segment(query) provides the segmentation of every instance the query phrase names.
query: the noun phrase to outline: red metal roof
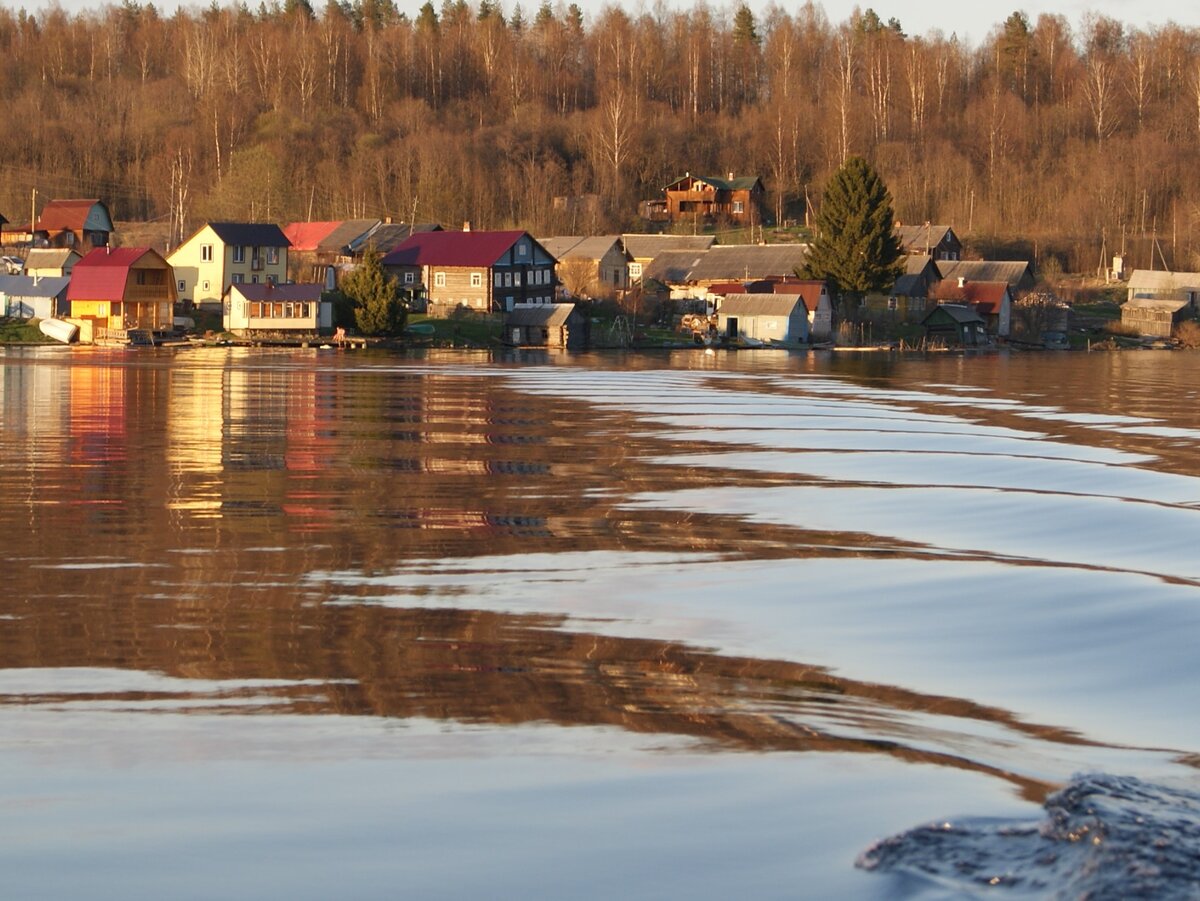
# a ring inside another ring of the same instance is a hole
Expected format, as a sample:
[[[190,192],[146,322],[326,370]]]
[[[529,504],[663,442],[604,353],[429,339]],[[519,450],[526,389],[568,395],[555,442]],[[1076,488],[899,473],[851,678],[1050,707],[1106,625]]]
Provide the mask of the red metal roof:
[[[316,251],[321,243],[343,224],[340,220],[328,222],[295,222],[283,227],[282,231],[291,243],[291,249],[296,251],[309,252]]]
[[[149,247],[124,247],[115,249],[101,248],[94,249],[74,266],[67,294],[67,300],[112,301],[122,301],[131,266],[148,253],[156,253]]]
[[[935,300],[964,303],[974,306],[979,312],[988,313],[998,312],[1008,288],[1008,282],[966,282],[961,285],[948,279],[938,283],[930,293]]]
[[[71,199],[67,200],[53,200],[47,203],[38,219],[35,228],[42,231],[82,230],[93,207],[101,201],[97,199]]]
[[[510,231],[430,232],[413,234],[382,260],[385,265],[396,266],[410,265],[415,266],[432,265],[436,266],[491,267],[527,232],[517,230]]]

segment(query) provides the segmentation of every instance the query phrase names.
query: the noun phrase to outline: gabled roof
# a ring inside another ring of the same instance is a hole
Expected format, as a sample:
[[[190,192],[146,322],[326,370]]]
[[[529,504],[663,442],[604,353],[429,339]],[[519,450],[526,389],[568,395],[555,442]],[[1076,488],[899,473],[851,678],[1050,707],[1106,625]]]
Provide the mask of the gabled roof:
[[[290,242],[278,225],[272,224],[221,222],[210,222],[205,225],[212,229],[225,245],[290,247]]]
[[[506,231],[432,232],[413,234],[398,247],[383,258],[383,264],[390,266],[444,266],[485,268],[493,265],[527,233],[519,230]]]
[[[544,304],[540,305],[517,305],[506,315],[505,322],[506,326],[542,327],[558,327],[565,324],[575,308],[575,304]]]
[[[932,308],[922,321],[924,322],[941,311],[948,315],[956,322],[960,324],[966,324],[975,323],[984,324],[982,317],[974,310],[964,305],[956,304],[941,304]]]
[[[51,268],[60,269],[69,263],[71,256],[75,256],[77,260],[82,259],[81,255],[72,249],[64,248],[36,248],[30,250],[25,261],[25,270]]]
[[[442,231],[442,227],[435,223],[380,223],[364,234],[348,239],[342,249],[348,255],[356,255],[363,252],[369,246],[373,246],[381,256],[385,256],[414,234],[421,233]]]
[[[902,250],[920,252],[927,248],[936,248],[947,235],[955,236],[951,227],[947,225],[933,224],[922,224],[918,225],[896,225],[895,232]]]
[[[123,247],[114,249],[97,247],[75,265],[73,269],[67,296],[69,300],[122,301],[130,268],[148,254],[152,254],[166,266],[160,254],[148,247]]]
[[[1008,282],[965,282],[961,285],[944,279],[930,292],[933,299],[969,304],[998,309],[1004,298],[1010,291]]]
[[[616,243],[622,255],[628,255],[624,246],[620,244],[620,236],[614,235],[584,237],[578,236],[559,236],[537,239],[543,248],[559,261],[571,258],[579,258],[596,261],[608,254]]]
[[[1156,270],[1147,270],[1137,269],[1131,273],[1128,283],[1129,289],[1133,291],[1160,292],[1164,293],[1185,290],[1190,290],[1194,291],[1200,289],[1200,273],[1192,272],[1175,272]]]
[[[692,268],[697,265],[707,250],[686,249],[664,251],[657,254],[643,271],[643,280],[654,280],[666,285],[685,283]]]
[[[1026,261],[938,261],[937,266],[944,279],[952,281],[962,278],[972,281],[990,282],[999,281],[1007,282],[1014,289],[1022,286],[1022,282],[1031,286],[1034,280],[1031,264]]]
[[[661,235],[653,234],[622,234],[621,239],[632,258],[636,260],[653,260],[661,253],[673,250],[706,250],[715,244],[715,237],[710,235],[692,236]]]
[[[664,190],[670,190],[684,181],[699,181],[709,185],[718,190],[751,190],[762,182],[758,176],[751,176],[723,178],[710,176],[692,175],[688,174],[672,181]]]
[[[68,199],[66,200],[52,200],[44,207],[35,226],[35,231],[81,231],[95,207],[99,206],[107,223],[111,228],[111,217],[105,205],[99,199]]]
[[[712,247],[698,259],[686,275],[686,282],[699,282],[744,279],[757,279],[793,276],[806,262],[808,245],[796,244],[780,244],[776,245],[721,245]]]
[[[904,273],[910,275],[924,275],[928,267],[932,267],[934,278],[941,278],[942,276],[937,263],[931,256],[923,254],[908,254],[902,258],[904,266]]]
[[[283,226],[281,230],[290,243],[291,249],[295,251],[316,251],[321,242],[334,232],[342,223],[338,221],[326,222],[294,222]]]
[[[71,279],[65,276],[45,277],[36,278],[22,275],[6,275],[0,277],[0,293],[12,297],[41,297],[48,298],[60,296],[69,286]]]
[[[808,308],[803,297],[799,294],[757,293],[729,294],[719,307],[719,312],[724,315],[749,316],[770,316],[787,317],[793,313],[798,306],[807,314]]]
[[[277,285],[269,283],[249,284],[244,283],[230,285],[230,292],[237,291],[247,300],[255,302],[267,301],[276,302],[319,302],[324,288],[322,284],[287,284]]]
[[[1122,305],[1122,311],[1129,310],[1159,310],[1174,313],[1189,305],[1187,300],[1169,299],[1135,298]]]

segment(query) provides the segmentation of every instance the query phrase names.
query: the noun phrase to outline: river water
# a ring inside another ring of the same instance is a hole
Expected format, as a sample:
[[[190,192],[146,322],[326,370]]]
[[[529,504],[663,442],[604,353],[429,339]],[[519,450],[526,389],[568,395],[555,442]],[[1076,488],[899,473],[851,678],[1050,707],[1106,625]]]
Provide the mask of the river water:
[[[956,356],[758,352],[559,356],[217,349],[137,352],[10,348],[1,358],[0,526],[6,561],[0,627],[0,895],[13,898],[815,898],[964,897],[1005,885],[1004,896],[1200,896],[1200,654],[1200,355],[1162,352]]]

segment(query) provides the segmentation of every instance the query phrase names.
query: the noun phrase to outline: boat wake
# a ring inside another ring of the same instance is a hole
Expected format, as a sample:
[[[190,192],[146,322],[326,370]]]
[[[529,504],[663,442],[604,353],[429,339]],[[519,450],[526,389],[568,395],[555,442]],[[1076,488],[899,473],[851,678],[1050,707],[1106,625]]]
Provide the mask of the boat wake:
[[[1116,899],[1139,898],[1200,899],[1200,794],[1126,777],[1097,774],[1076,777],[1067,787],[1046,799],[1046,817],[1040,822],[989,819],[926,825],[878,842],[863,853],[856,863],[862,869],[892,873],[904,880],[903,893],[922,898],[991,896],[995,887],[1006,886],[1005,897]]]

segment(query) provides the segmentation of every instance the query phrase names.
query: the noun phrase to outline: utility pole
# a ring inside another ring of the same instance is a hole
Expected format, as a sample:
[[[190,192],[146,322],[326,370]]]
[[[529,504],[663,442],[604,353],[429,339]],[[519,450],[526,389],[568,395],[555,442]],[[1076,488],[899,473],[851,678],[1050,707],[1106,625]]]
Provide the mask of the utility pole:
[[[29,231],[29,250],[31,251],[34,246],[34,226],[36,219],[36,186],[31,191],[31,213]]]

